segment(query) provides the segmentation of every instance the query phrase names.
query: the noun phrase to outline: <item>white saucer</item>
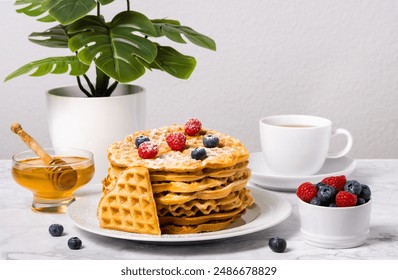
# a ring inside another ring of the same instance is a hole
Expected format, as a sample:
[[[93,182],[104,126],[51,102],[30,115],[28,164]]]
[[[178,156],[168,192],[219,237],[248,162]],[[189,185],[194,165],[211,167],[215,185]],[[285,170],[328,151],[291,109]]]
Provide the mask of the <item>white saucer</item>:
[[[354,170],[356,166],[356,162],[348,157],[343,157],[335,159],[326,159],[325,163],[319,172],[313,175],[305,176],[288,176],[278,175],[269,170],[263,158],[262,152],[250,153],[249,163],[249,167],[252,171],[252,173],[250,181],[260,187],[273,190],[286,191],[295,191],[301,183],[306,182],[318,183],[324,178],[330,176],[342,175],[349,176]]]

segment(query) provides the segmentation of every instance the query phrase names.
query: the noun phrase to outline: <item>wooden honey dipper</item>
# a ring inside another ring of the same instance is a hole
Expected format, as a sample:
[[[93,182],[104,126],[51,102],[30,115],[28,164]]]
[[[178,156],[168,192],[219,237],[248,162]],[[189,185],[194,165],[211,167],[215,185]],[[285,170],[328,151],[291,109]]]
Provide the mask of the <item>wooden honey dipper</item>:
[[[49,166],[50,171],[49,173],[49,177],[52,182],[53,186],[62,191],[68,190],[72,188],[76,185],[78,177],[77,172],[63,160],[59,158],[51,157],[40,145],[36,140],[32,138],[29,134],[25,132],[19,123],[13,123],[11,127],[11,131],[18,135],[26,144],[45,164]]]

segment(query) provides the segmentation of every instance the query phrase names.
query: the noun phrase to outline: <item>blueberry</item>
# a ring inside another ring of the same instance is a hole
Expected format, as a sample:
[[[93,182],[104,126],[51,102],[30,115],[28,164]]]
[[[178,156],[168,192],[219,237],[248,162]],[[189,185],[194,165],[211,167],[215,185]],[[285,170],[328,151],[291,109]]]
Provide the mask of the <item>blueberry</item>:
[[[51,236],[57,237],[62,235],[64,230],[63,226],[59,224],[52,224],[51,226],[50,224],[49,230],[49,234],[50,232]]]
[[[274,252],[280,253],[284,252],[287,246],[287,241],[282,238],[276,237],[272,237],[271,239],[270,237],[268,244],[271,250]]]
[[[75,250],[80,249],[82,245],[82,241],[77,237],[73,237],[68,240],[68,247],[73,250]]]
[[[345,185],[344,188],[344,190],[354,194],[357,195],[359,195],[360,194],[362,190],[362,186],[358,181],[354,180],[348,180]]]
[[[206,135],[203,139],[203,145],[208,148],[213,148],[218,146],[219,142],[219,138],[217,136],[211,135]]]
[[[310,204],[320,206],[322,205],[322,201],[317,197],[313,197],[315,198],[311,199]]]
[[[362,187],[362,189],[359,195],[357,196],[364,199],[365,201],[366,202],[370,200],[371,196],[371,192],[370,188],[366,185],[361,185]]]
[[[318,190],[323,186],[327,186],[328,185],[322,182],[320,182],[316,184],[316,186]]]
[[[321,186],[317,194],[317,196],[324,205],[328,205],[334,198],[336,194],[336,192],[334,188],[330,186],[326,185],[322,186]]]
[[[143,143],[144,142],[150,141],[149,137],[141,135],[139,136],[135,139],[135,144],[138,149],[139,145]]]
[[[357,200],[357,204],[355,205],[361,205],[366,203],[365,199],[361,198],[358,198]]]
[[[335,203],[331,203],[330,205],[329,203],[329,207],[337,207]]]
[[[191,155],[192,158],[198,160],[202,160],[206,158],[207,156],[206,150],[203,148],[194,148],[196,149],[192,150]]]

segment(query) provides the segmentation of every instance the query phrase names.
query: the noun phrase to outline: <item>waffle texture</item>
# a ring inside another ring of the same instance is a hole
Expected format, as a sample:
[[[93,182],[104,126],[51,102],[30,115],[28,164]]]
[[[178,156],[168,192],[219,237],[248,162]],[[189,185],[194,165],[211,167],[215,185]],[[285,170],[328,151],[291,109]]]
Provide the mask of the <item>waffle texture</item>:
[[[132,167],[125,170],[118,179],[114,188],[101,198],[98,209],[98,215],[101,227],[106,228],[130,232],[150,234],[160,235],[160,230],[156,207],[149,178],[149,171],[144,167]]]

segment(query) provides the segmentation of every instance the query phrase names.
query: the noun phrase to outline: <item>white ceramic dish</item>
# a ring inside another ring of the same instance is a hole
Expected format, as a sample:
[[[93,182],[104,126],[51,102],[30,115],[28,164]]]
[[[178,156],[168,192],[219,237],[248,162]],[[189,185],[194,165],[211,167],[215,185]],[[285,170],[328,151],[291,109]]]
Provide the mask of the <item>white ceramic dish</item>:
[[[312,205],[297,198],[298,202],[298,207],[300,218],[300,230],[305,242],[311,245],[324,248],[350,248],[359,246],[365,243],[369,233],[369,228],[371,213],[371,209],[372,199],[362,205],[350,207],[327,207]]]
[[[348,176],[356,169],[356,162],[348,157],[343,157],[335,159],[327,159],[319,172],[313,175],[305,176],[283,176],[273,173],[266,165],[261,152],[251,153],[249,160],[249,167],[252,171],[252,173],[250,181],[260,187],[273,190],[284,191],[295,191],[300,184],[304,182],[310,182],[315,183],[319,182],[324,178],[329,176],[342,175]]]
[[[168,235],[157,236],[131,233],[100,228],[98,220],[96,215],[97,207],[101,195],[100,193],[81,197],[69,206],[67,211],[67,215],[76,226],[84,230],[98,235],[117,238],[144,242],[161,243],[182,243],[180,244],[216,240],[245,235],[269,228],[283,221],[288,218],[291,212],[291,206],[289,202],[277,195],[262,189],[254,187],[250,187],[253,196],[255,200],[254,206],[247,210],[245,214],[228,228],[220,231],[194,234]]]

